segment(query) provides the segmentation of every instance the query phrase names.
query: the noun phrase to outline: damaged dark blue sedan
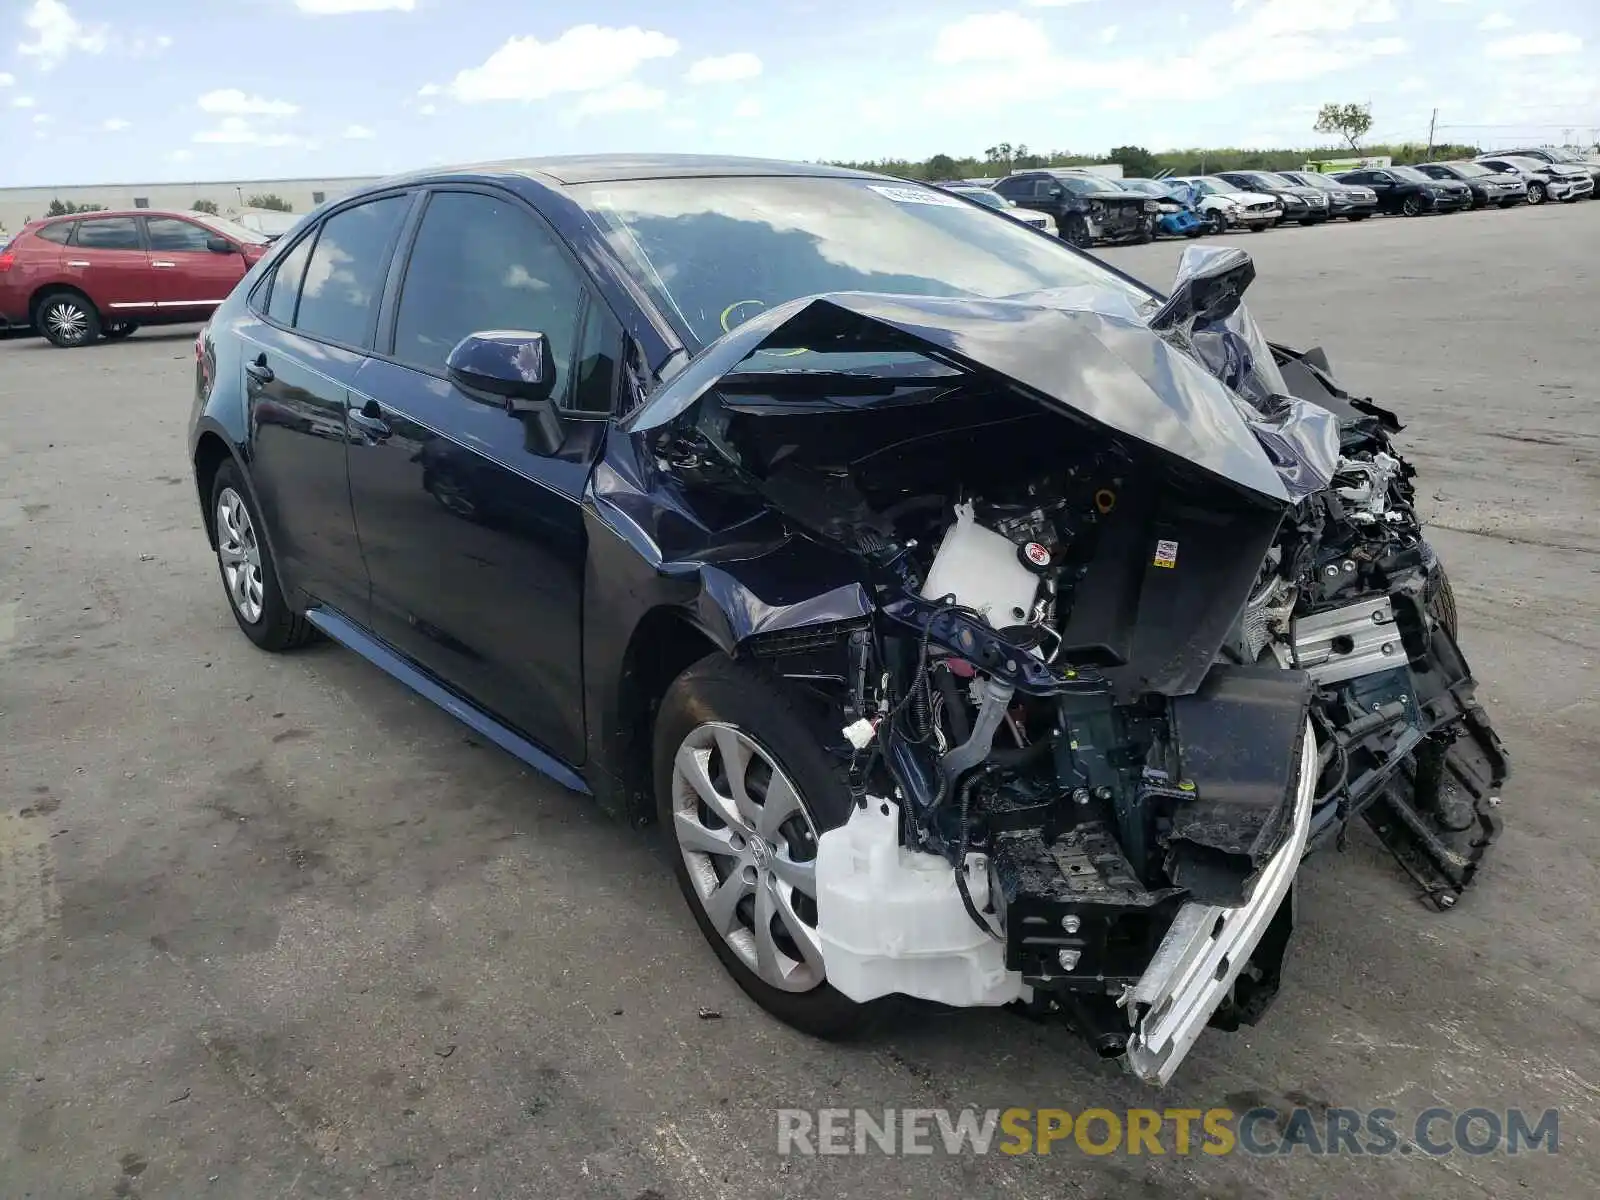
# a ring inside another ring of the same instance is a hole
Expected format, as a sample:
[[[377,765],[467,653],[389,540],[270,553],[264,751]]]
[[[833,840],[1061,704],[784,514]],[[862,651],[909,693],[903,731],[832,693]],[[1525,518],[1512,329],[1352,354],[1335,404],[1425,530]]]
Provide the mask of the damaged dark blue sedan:
[[[1475,697],[1447,577],[1422,532],[1393,414],[1338,388],[1322,354],[1267,343],[1241,301],[1255,270],[1241,250],[1189,248],[1166,298],[1073,249],[927,186],[832,168],[730,159],[613,157],[560,159],[398,177],[324,207],[276,245],[200,333],[190,449],[204,521],[237,625],[261,649],[285,651],[322,633],[358,652],[524,761],[634,824],[659,823],[696,921],[736,982],[777,1017],[820,1036],[848,1033],[900,998],[1059,1016],[1147,1081],[1166,1082],[1205,1027],[1256,1021],[1278,988],[1302,856],[1365,819],[1438,908],[1454,905],[1495,835],[1506,757]]]

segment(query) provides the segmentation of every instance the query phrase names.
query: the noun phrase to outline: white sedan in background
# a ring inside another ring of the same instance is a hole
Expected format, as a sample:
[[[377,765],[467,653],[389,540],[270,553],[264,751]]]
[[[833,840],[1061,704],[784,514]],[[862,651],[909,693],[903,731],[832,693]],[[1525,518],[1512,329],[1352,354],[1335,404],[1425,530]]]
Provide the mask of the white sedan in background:
[[[1001,212],[1013,219],[1052,235],[1058,232],[1055,220],[1050,214],[1022,208],[1007,198],[987,188],[976,185],[949,185],[942,188],[953,194],[962,196]]]
[[[1169,177],[1159,182],[1191,185],[1197,195],[1196,205],[1208,224],[1208,232],[1216,233],[1232,228],[1247,228],[1254,232],[1259,232],[1277,223],[1284,214],[1280,202],[1270,194],[1245,191],[1223,179],[1213,176],[1194,176],[1190,177]]]

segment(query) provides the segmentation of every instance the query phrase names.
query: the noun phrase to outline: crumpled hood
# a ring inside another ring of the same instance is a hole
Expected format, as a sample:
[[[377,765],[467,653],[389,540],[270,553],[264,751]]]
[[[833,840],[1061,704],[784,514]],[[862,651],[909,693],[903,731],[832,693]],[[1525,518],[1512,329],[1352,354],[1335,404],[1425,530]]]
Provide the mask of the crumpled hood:
[[[1184,252],[1172,298],[1164,305],[1137,305],[1125,290],[1089,285],[998,299],[843,292],[795,299],[762,312],[709,344],[658,389],[625,425],[632,432],[645,432],[680,418],[736,368],[782,377],[784,368],[741,367],[756,351],[842,345],[852,352],[918,352],[961,371],[1015,385],[1045,404],[1185,461],[1262,500],[1288,504],[1329,486],[1340,454],[1337,417],[1316,405],[1290,397],[1267,343],[1237,298],[1255,275],[1248,254],[1227,248],[1189,247]]]

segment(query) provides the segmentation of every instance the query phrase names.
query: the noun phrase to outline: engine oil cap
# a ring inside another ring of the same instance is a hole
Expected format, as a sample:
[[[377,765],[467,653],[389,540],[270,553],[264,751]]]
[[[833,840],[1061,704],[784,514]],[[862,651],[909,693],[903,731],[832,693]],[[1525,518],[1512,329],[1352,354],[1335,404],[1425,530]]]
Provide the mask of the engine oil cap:
[[[1048,569],[1052,563],[1052,555],[1050,549],[1041,543],[1034,541],[1030,541],[1019,546],[1019,555],[1023,565],[1036,572],[1042,572]]]

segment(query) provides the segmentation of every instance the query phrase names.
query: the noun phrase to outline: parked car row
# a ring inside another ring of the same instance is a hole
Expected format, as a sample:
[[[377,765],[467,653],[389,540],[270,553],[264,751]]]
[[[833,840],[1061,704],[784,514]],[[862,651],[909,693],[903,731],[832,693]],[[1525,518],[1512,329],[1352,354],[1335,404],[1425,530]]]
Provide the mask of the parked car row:
[[[1589,198],[1600,181],[1600,166],[1558,149],[1505,151],[1469,161],[1441,161],[1412,166],[1384,166],[1327,174],[1310,171],[1224,171],[1209,175],[1118,179],[1080,168],[1042,168],[1017,171],[989,187],[963,181],[938,185],[1084,247],[1107,243],[1148,242],[1160,236],[1193,237],[1245,229],[1255,232],[1289,222],[1310,226],[1340,218],[1356,223],[1379,213],[1408,216]]]

